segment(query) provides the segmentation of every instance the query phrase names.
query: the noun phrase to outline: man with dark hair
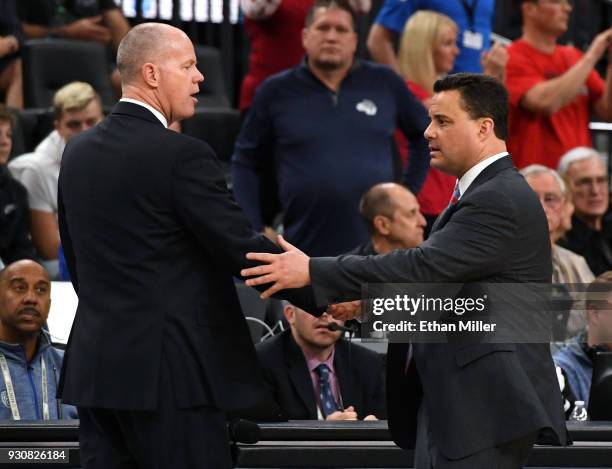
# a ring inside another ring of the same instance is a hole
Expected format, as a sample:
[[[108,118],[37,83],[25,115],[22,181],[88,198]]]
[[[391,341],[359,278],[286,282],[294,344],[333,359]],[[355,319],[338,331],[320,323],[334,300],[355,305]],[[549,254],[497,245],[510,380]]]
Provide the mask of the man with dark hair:
[[[12,177],[8,169],[7,164],[12,151],[13,115],[0,105],[0,266],[25,258],[34,258],[35,252],[30,237],[30,219],[26,189]]]
[[[280,252],[268,239],[257,235],[229,194],[219,162],[209,146],[202,141],[167,129],[168,123],[193,116],[202,75],[197,68],[194,47],[185,32],[168,25],[150,22],[133,27],[119,46],[118,63],[122,78],[123,97],[103,123],[70,139],[62,157],[58,198],[60,232],[70,277],[80,300],[67,348],[63,381],[60,385],[65,401],[79,406],[81,465],[86,469],[140,468],[227,469],[231,464],[225,413],[255,404],[265,392],[249,331],[232,280],[248,263],[244,254],[252,249]],[[293,303],[317,312],[311,292],[298,290],[286,295]]]
[[[550,283],[552,263],[546,218],[537,197],[512,164],[504,142],[507,98],[503,85],[487,76],[457,73],[437,82],[429,113],[432,121],[426,131],[433,166],[458,178],[451,203],[434,224],[430,237],[417,248],[393,251],[382,256],[325,258],[310,258],[279,237],[281,245],[287,252],[280,255],[250,253],[247,258],[270,264],[243,270],[243,276],[259,276],[246,282],[251,286],[274,283],[262,296],[266,297],[278,290],[312,284],[319,306],[360,298],[363,283]],[[389,426],[394,440],[402,447],[416,447],[416,468],[518,468],[526,461],[534,442],[566,444],[567,438],[560,395],[548,343],[487,343],[479,336],[466,342],[449,338],[448,343],[389,344],[387,384]],[[359,312],[354,302],[329,309],[336,318],[348,319]]]
[[[417,199],[407,188],[395,183],[380,183],[369,189],[362,197],[359,208],[363,220],[368,230],[370,238],[366,243],[353,250],[350,254],[364,255],[383,254],[396,249],[407,249],[415,247],[422,243],[426,224],[426,220],[420,212]]]
[[[279,199],[283,207],[283,223],[286,237],[311,255],[335,255],[346,252],[368,239],[357,209],[360,197],[373,184],[394,180],[393,133],[398,126],[411,143],[410,158],[403,181],[414,193],[418,192],[427,174],[429,161],[422,133],[426,126],[426,113],[421,103],[416,100],[399,77],[388,68],[354,58],[357,42],[353,12],[346,0],[319,0],[313,6],[302,35],[306,58],[302,64],[269,78],[260,86],[237,140],[232,161],[232,174],[236,198],[256,228],[263,232],[262,208],[259,200],[260,168],[273,159],[279,185]]]
[[[592,139],[588,126],[593,110],[601,120],[612,121],[612,37],[612,27],[606,30],[595,37],[585,53],[574,47],[558,45],[557,41],[567,30],[572,7],[572,0],[521,0],[523,35],[508,48],[509,55],[506,84],[510,100],[510,130],[509,147],[516,166],[522,168],[531,164],[542,164],[555,169],[561,156],[574,147],[592,145]],[[594,67],[606,54],[609,58],[605,82]]]

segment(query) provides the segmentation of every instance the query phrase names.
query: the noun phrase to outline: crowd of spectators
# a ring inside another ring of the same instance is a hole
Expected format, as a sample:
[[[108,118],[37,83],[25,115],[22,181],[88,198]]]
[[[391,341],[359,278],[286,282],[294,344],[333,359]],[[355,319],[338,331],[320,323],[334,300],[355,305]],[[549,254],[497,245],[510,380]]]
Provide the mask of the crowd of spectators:
[[[506,85],[510,99],[508,143],[513,162],[539,197],[548,222],[552,253],[552,281],[556,284],[612,284],[612,224],[607,163],[594,146],[588,123],[594,119],[612,120],[612,27],[596,33],[584,51],[558,42],[567,31],[573,9],[571,0],[521,0],[520,7],[522,35],[510,44],[502,40],[492,41],[495,1],[385,0],[366,38],[371,61],[356,57],[358,42],[357,15],[369,12],[370,2],[353,0],[241,0],[245,29],[251,44],[247,73],[242,83],[238,107],[243,121],[231,161],[232,188],[237,201],[257,230],[274,239],[278,232],[310,256],[383,254],[392,250],[417,248],[450,201],[457,179],[430,167],[425,132],[434,82],[445,74],[466,71],[488,74]],[[24,107],[20,50],[28,38],[64,38],[105,44],[111,58],[130,25],[113,0],[54,2],[0,0],[0,121],[0,267],[7,265],[0,279],[0,358],[13,359],[9,299],[14,271],[27,290],[37,291],[29,282],[43,282],[48,296],[50,279],[60,279],[61,244],[57,222],[57,181],[63,149],[71,137],[103,121],[103,105],[96,91],[87,83],[73,82],[57,88],[53,102],[53,130],[29,153],[13,156],[14,110]],[[386,417],[381,398],[383,367],[376,356],[354,346],[353,361],[372,363],[362,377],[349,363],[341,331],[328,331],[329,317],[316,319],[293,305],[285,305],[284,314],[290,329],[257,348],[271,392],[290,418],[364,419]],[[588,400],[593,350],[612,348],[605,317],[612,313],[610,305],[583,301],[569,288],[570,308],[555,326],[554,339],[569,341],[554,357],[576,399]],[[37,345],[26,356],[27,362],[45,363],[40,355],[50,354],[49,364],[55,367],[59,359],[41,328],[49,308],[43,297],[35,307],[38,321],[29,339]],[[120,96],[120,76],[111,64],[108,75]],[[298,395],[286,395],[297,375],[300,379]],[[73,415],[56,406],[50,418]],[[0,406],[0,417],[10,418],[11,409]],[[605,77],[596,71],[604,62]]]

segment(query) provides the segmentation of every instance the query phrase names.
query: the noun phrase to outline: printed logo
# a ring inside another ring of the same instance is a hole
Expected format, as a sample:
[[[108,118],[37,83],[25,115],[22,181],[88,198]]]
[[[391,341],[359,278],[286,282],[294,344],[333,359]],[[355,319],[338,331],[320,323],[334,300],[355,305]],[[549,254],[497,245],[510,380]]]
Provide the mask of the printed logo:
[[[357,111],[362,112],[369,116],[373,116],[377,114],[377,108],[376,104],[372,101],[368,99],[364,99],[363,101],[359,102],[356,106]]]
[[[10,406],[7,392],[8,391],[4,390],[0,393],[0,396],[2,403],[6,408],[10,408]]]
[[[4,215],[7,215],[13,212],[16,208],[15,204],[7,204],[3,209]]]

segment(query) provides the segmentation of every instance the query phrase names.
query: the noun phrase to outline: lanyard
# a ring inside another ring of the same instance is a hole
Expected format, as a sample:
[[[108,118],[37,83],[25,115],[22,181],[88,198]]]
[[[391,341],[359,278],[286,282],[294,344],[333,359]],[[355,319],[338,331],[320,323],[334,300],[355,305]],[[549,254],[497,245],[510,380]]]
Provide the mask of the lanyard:
[[[473,0],[472,5],[468,5],[467,0],[461,0],[461,3],[465,11],[467,18],[468,18],[469,28],[470,31],[475,32],[475,12],[477,8],[479,0]]]
[[[4,354],[0,351],[0,364],[7,392],[13,420],[21,420],[18,408],[12,380],[7,362]],[[42,355],[41,356],[41,381],[43,402],[42,406],[43,416],[43,420],[50,420],[49,407],[46,364]]]

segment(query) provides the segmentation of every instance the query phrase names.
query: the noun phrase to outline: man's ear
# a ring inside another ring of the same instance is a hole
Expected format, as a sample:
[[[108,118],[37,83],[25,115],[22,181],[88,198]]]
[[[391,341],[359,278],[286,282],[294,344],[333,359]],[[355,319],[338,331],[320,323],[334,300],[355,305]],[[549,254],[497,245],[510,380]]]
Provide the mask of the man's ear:
[[[479,119],[479,135],[483,139],[489,138],[492,134],[493,136],[495,131],[494,128],[494,120],[488,117],[484,117]]]
[[[295,313],[295,309],[292,305],[288,304],[284,306],[283,312],[285,317],[289,324],[293,323]]]
[[[159,86],[160,72],[159,67],[152,63],[145,63],[141,69],[143,79],[146,84],[152,88],[156,88]]]
[[[388,235],[390,232],[390,226],[391,222],[389,218],[383,215],[376,215],[372,222],[376,232],[384,236]]]

